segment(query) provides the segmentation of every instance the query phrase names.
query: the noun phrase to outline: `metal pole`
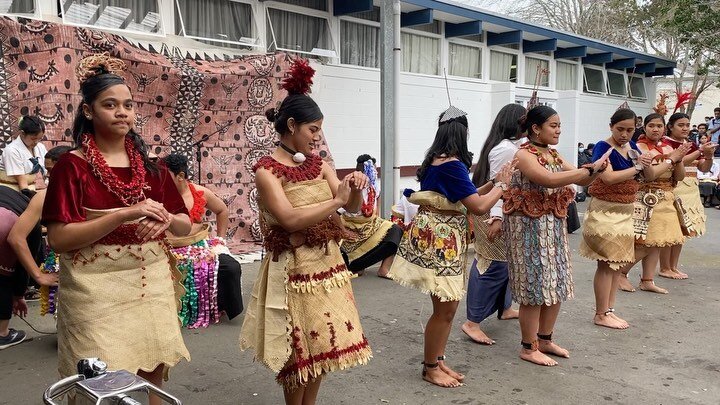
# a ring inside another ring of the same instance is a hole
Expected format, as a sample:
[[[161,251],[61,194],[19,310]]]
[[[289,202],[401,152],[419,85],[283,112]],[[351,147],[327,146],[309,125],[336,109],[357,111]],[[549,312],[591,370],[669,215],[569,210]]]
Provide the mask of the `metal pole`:
[[[390,217],[392,205],[399,196],[399,151],[397,139],[399,132],[399,80],[401,64],[400,4],[400,0],[383,0],[381,8],[381,36],[382,42],[381,57],[381,186],[381,211],[384,217]]]

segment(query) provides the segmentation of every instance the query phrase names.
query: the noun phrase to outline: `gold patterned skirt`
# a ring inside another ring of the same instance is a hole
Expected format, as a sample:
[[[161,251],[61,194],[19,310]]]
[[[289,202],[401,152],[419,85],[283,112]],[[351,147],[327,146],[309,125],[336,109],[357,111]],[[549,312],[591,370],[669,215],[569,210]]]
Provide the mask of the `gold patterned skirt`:
[[[612,202],[593,197],[585,214],[583,226],[583,238],[580,243],[579,251],[580,255],[589,259],[607,262],[612,270],[617,270],[624,265],[635,261],[634,245],[635,237],[633,223],[634,203],[628,203]]]
[[[404,233],[388,276],[400,284],[417,289],[424,293],[435,296],[443,302],[461,300],[465,293],[465,285],[467,274],[467,265],[466,254],[468,243],[468,220],[461,203],[450,203],[443,195],[433,192],[424,191],[413,193],[409,200],[413,203],[420,205],[420,209]]]
[[[240,350],[254,349],[255,358],[277,373],[277,382],[287,390],[291,391],[326,373],[367,363],[373,354],[361,326],[350,281],[352,275],[345,265],[338,243],[332,239],[324,241],[322,246],[308,246],[310,239],[318,240],[324,236],[308,228],[302,237],[306,241],[290,249],[279,251],[268,249],[255,282],[240,334]],[[284,190],[293,207],[312,206],[332,198],[332,194],[325,179],[285,184]],[[277,221],[261,206],[261,214],[268,229],[277,225]]]
[[[58,366],[61,376],[65,377],[77,374],[76,365],[79,359],[90,357],[98,357],[108,364],[110,370],[151,371],[161,364],[171,368],[182,359],[190,360],[190,355],[184,343],[177,313],[179,301],[176,297],[181,290],[172,258],[163,242],[152,241],[139,245],[105,245],[97,244],[60,256],[60,275],[58,295]]]
[[[657,196],[652,198],[653,202],[658,201],[651,207],[646,204],[649,200],[647,197],[648,191],[644,190],[639,191],[634,204],[636,229],[635,232],[635,244],[647,247],[666,247],[684,243],[685,237],[683,234],[680,224],[677,211],[674,205],[675,196],[673,192],[659,189],[649,191]],[[645,230],[642,232],[638,230],[638,223]]]
[[[706,230],[706,217],[703,204],[699,192],[699,184],[696,177],[686,177],[678,183],[674,190],[675,196],[681,199],[686,212],[689,219],[688,228],[691,237],[698,237],[703,235]]]

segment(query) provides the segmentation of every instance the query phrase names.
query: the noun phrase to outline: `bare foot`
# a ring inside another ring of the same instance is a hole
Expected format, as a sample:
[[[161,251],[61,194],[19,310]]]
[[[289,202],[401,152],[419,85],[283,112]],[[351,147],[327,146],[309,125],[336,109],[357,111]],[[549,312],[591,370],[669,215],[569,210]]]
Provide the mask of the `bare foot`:
[[[518,319],[519,317],[519,313],[517,310],[513,309],[511,307],[504,310],[500,318],[502,320]]]
[[[671,269],[661,269],[658,274],[660,276],[666,278],[680,280],[678,279],[682,279],[682,276],[677,273],[676,273]]]
[[[643,281],[639,284],[638,288],[644,291],[647,291],[662,294],[667,294],[668,290],[657,286],[653,283],[655,282],[651,280],[649,281]]]
[[[629,292],[633,292],[637,291],[635,289],[626,277],[625,277],[620,276],[619,281],[618,288],[622,291]]]
[[[687,274],[683,272],[678,269],[673,269],[671,270],[682,278],[680,279],[687,279],[689,278],[688,274]]]
[[[568,358],[570,357],[569,351],[559,346],[552,341],[548,340],[538,339],[538,350],[543,353],[555,355],[559,357]]]
[[[444,372],[438,368],[426,368],[423,373],[423,379],[426,381],[441,387],[450,388],[458,387],[462,385],[457,379],[451,377]]]
[[[439,360],[438,359],[439,368],[446,374],[462,383],[465,377],[463,374],[458,373],[451,369],[446,365],[445,361]]]
[[[616,315],[615,312],[612,312],[610,315],[610,316],[624,324],[626,328],[630,326],[628,322]]]
[[[529,350],[522,348],[520,354],[520,358],[526,361],[537,364],[543,366],[556,366],[558,363],[554,360],[541,352],[537,350]]]
[[[484,345],[491,345],[496,342],[490,338],[483,332],[478,324],[470,321],[466,321],[461,327],[461,329],[470,339],[479,344]]]
[[[606,315],[602,313],[594,315],[594,324],[600,326],[607,327],[613,329],[627,329],[628,325],[622,323],[616,319],[610,314]]]

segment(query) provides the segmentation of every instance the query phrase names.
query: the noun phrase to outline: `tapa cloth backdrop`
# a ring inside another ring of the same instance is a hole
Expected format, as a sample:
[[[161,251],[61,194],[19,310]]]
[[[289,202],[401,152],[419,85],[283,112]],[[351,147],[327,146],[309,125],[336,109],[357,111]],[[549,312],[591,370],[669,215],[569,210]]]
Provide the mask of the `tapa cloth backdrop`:
[[[192,179],[213,191],[230,207],[230,226],[226,237],[232,251],[238,253],[261,250],[257,243],[261,238],[258,212],[252,167],[260,157],[270,153],[278,138],[264,115],[265,110],[278,105],[287,93],[279,87],[290,66],[290,56],[283,53],[227,57],[223,60],[205,58],[163,45],[160,51],[135,45],[124,37],[99,31],[42,21],[21,19],[17,22],[3,16],[0,20],[0,38],[2,54],[0,61],[0,148],[16,137],[19,117],[24,114],[38,114],[47,126],[45,143],[48,148],[62,144],[72,144],[71,127],[81,98],[75,72],[76,65],[83,57],[95,53],[106,52],[125,61],[128,67],[124,75],[136,103],[137,117],[135,127],[149,145],[151,151],[161,157],[175,151],[189,157],[192,173],[197,173],[196,150],[192,145],[204,135],[212,135],[203,143],[201,177]],[[322,156],[331,163],[331,157],[323,140]]]

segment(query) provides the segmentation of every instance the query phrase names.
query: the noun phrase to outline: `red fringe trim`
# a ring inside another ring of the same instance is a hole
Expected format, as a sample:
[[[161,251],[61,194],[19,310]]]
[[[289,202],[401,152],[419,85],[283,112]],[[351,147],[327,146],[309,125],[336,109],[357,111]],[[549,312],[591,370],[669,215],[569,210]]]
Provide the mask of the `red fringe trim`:
[[[344,263],[338,265],[331,269],[310,275],[311,274],[294,274],[289,276],[288,279],[289,282],[301,282],[320,281],[333,277],[334,275],[348,270]]]
[[[270,156],[264,156],[257,162],[253,168],[254,173],[261,168],[271,171],[278,178],[284,178],[291,182],[295,183],[303,181],[310,181],[318,178],[322,171],[322,159],[316,155],[311,155],[306,157],[305,162],[298,166],[287,166],[277,161]]]
[[[598,178],[592,182],[588,191],[591,196],[605,201],[621,203],[634,203],[636,196],[636,194],[640,187],[640,183],[638,181],[631,179],[610,186]]]
[[[294,363],[283,368],[279,373],[276,379],[280,382],[291,375],[299,372],[299,370],[307,368],[312,368],[316,362],[320,362],[337,360],[350,354],[359,352],[369,347],[369,343],[363,333],[362,337],[363,339],[360,343],[354,344],[344,349],[333,348],[331,351],[315,355],[310,358],[303,358],[297,355]]]

